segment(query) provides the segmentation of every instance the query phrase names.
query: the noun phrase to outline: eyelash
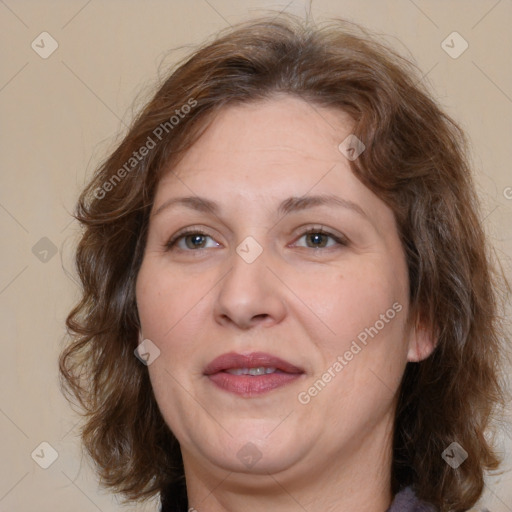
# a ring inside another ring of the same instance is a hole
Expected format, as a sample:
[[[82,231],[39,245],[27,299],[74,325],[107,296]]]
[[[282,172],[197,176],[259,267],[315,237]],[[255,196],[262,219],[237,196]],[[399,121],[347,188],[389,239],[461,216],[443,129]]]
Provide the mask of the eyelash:
[[[177,234],[165,244],[165,251],[176,250],[176,244],[182,239],[190,235],[199,235],[212,238],[208,233],[199,228],[190,228]],[[300,240],[303,236],[310,234],[319,234],[327,236],[333,239],[338,245],[347,246],[348,242],[345,238],[338,236],[320,227],[321,228],[312,228],[302,233],[296,240]],[[196,249],[179,249],[185,252],[198,252],[201,248]],[[320,247],[316,248],[312,247],[302,247],[316,250],[321,249],[328,249],[333,246],[328,247]]]

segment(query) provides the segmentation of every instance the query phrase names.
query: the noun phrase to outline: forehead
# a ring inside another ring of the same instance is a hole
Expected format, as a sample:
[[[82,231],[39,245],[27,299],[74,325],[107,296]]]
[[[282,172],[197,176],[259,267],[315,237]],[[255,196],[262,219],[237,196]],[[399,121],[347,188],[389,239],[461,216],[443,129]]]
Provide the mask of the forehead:
[[[249,186],[275,186],[279,180],[286,179],[289,185],[296,183],[312,184],[320,179],[329,181],[334,178],[329,171],[335,166],[351,173],[348,162],[338,149],[339,144],[351,133],[353,122],[349,115],[338,109],[325,108],[288,95],[280,95],[266,100],[244,104],[228,106],[220,111],[196,143],[183,155],[178,164],[164,171],[160,185],[165,187],[166,181],[174,181],[176,176],[188,182],[202,182],[208,187],[239,184]]]
[[[309,160],[340,160],[339,144],[351,132],[353,122],[349,115],[342,111],[318,106],[301,99],[287,95],[279,95],[265,100],[226,107],[219,112],[212,123],[199,140],[187,153],[184,158],[188,168],[196,167],[195,163],[202,163],[206,159],[205,152],[209,153],[208,158],[215,157],[238,162],[245,160],[249,163],[252,158],[264,158],[270,161],[285,162],[305,158]]]

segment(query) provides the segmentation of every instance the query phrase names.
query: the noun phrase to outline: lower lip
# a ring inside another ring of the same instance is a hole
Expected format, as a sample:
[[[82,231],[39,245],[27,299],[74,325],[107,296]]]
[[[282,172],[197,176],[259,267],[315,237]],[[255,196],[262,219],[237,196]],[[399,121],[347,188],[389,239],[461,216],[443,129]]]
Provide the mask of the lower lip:
[[[257,396],[283,386],[292,382],[299,378],[303,374],[275,373],[256,376],[246,375],[234,375],[223,371],[207,376],[215,385],[224,390],[245,397],[250,397]]]

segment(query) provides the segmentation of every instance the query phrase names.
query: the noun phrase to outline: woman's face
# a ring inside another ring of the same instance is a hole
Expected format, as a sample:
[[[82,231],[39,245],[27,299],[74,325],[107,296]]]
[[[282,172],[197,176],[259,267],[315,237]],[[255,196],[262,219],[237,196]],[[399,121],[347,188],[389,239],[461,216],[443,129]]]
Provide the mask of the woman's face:
[[[161,353],[148,367],[156,399],[166,422],[181,444],[185,467],[245,473],[302,475],[355,461],[372,465],[388,462],[397,390],[407,361],[423,359],[432,350],[427,335],[408,329],[408,280],[406,263],[392,211],[353,175],[347,159],[338,147],[351,133],[351,119],[342,112],[311,105],[299,99],[283,95],[267,101],[225,108],[183,159],[159,182],[150,221],[148,239],[136,289],[143,339],[148,339]],[[236,355],[212,362],[224,354]]]

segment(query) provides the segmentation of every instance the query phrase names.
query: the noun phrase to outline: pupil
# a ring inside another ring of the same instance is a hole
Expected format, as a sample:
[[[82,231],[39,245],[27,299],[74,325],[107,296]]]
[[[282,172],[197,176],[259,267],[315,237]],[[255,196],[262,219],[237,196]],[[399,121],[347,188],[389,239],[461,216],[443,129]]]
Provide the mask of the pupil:
[[[189,236],[189,240],[191,240],[191,245],[189,245],[189,248],[192,248],[199,247],[204,244],[204,240],[201,240],[205,237],[202,235],[198,235],[191,235]]]
[[[310,235],[312,238],[313,244],[317,247],[325,245],[322,242],[322,238],[324,235],[320,233],[314,233]]]

